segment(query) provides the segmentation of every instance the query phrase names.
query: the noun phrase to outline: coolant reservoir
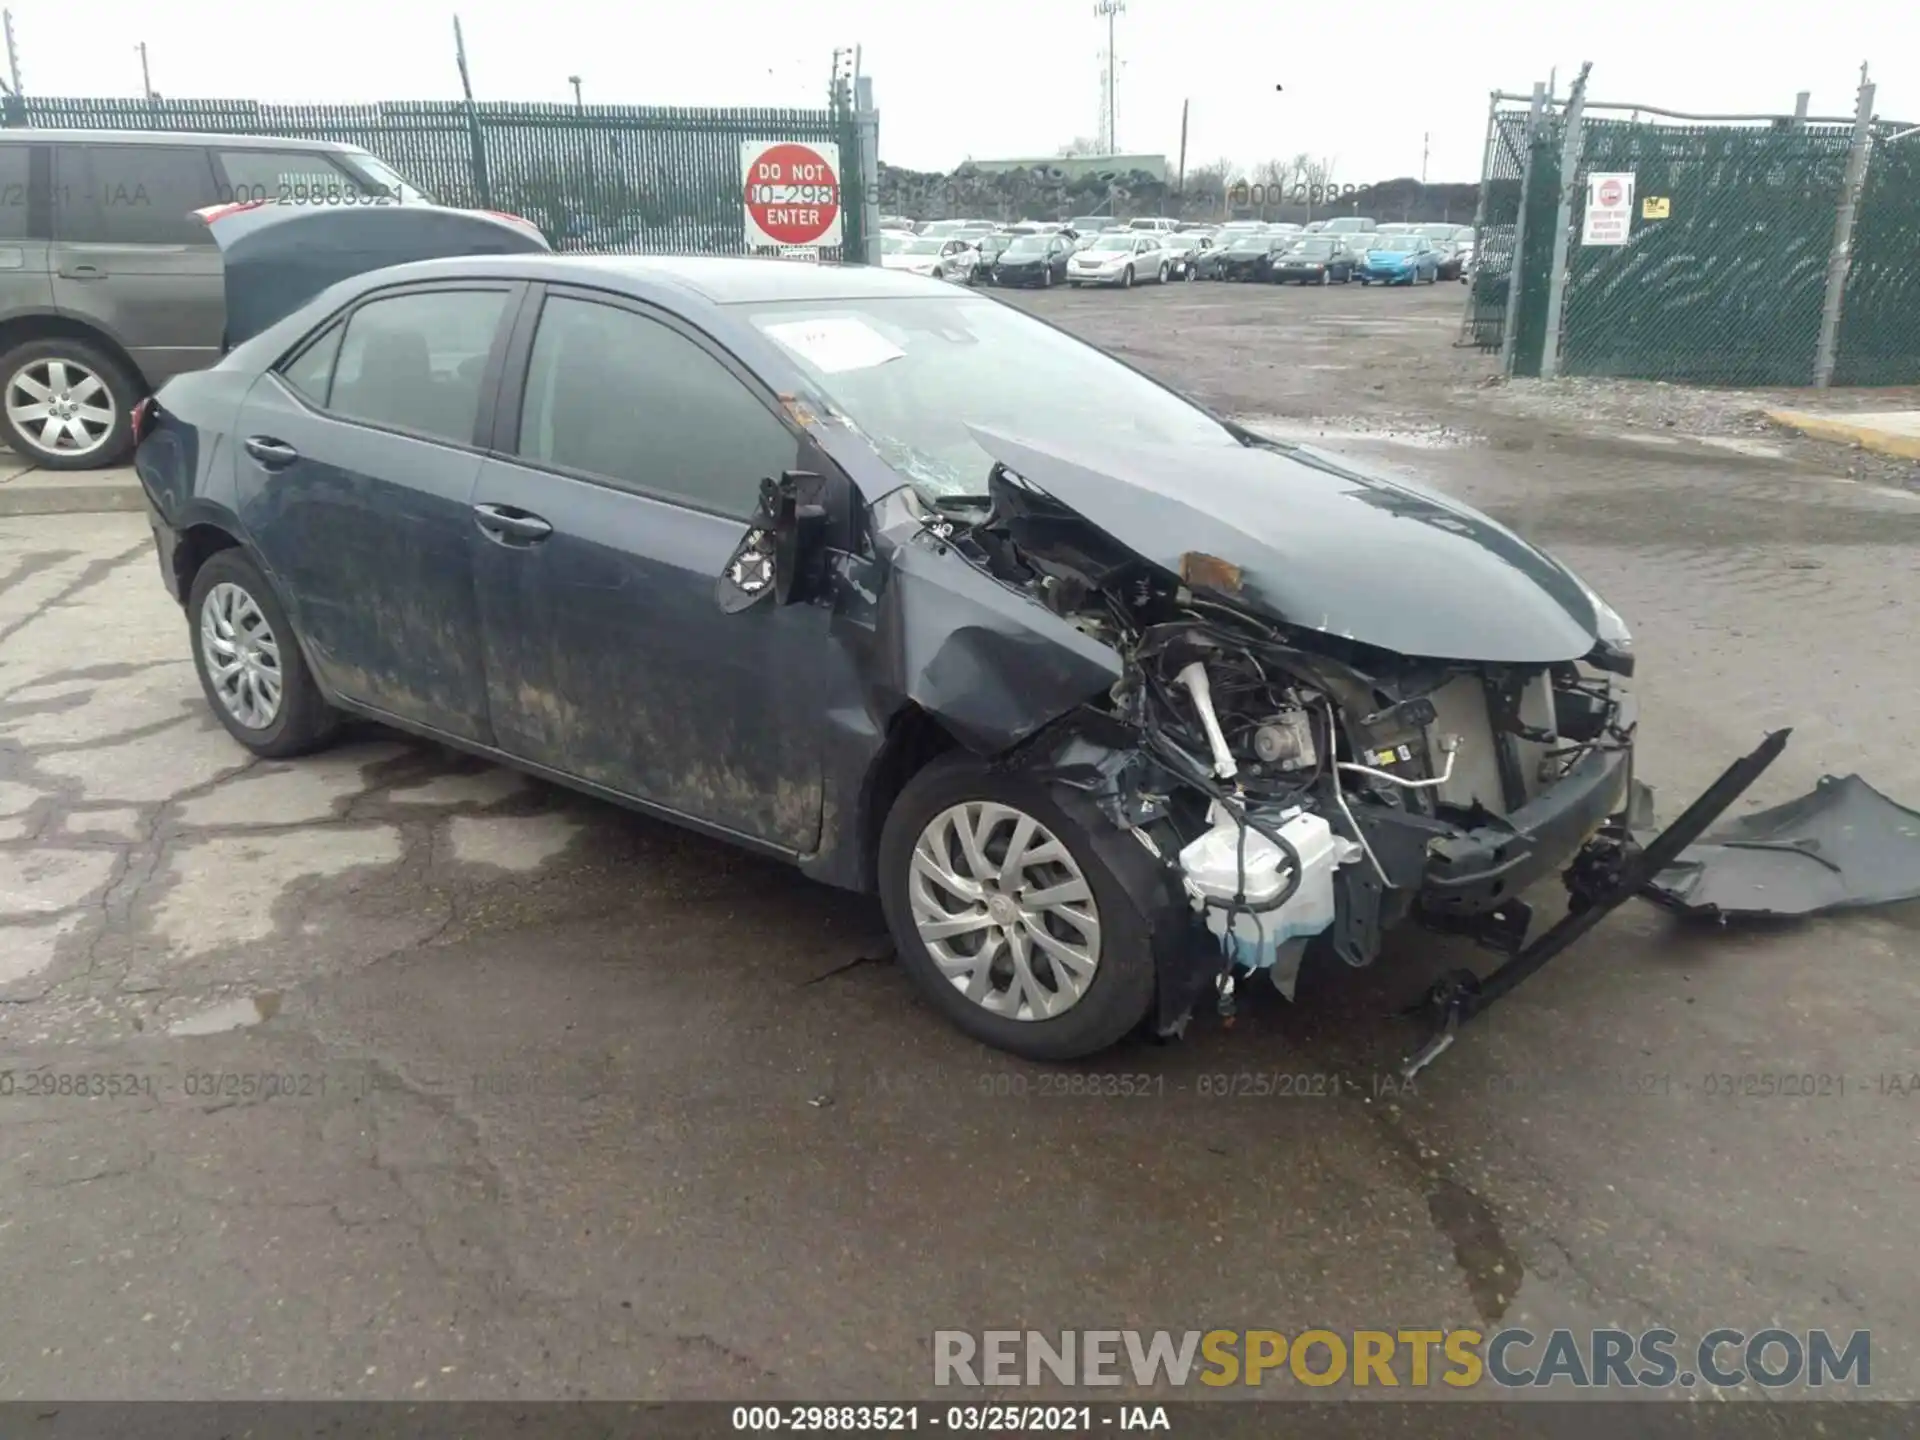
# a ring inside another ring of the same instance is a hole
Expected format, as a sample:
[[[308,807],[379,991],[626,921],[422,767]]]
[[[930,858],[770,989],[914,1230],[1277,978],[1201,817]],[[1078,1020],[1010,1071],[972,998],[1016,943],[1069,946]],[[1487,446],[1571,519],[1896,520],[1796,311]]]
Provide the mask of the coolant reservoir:
[[[1271,910],[1231,913],[1228,908],[1239,894],[1252,907],[1268,903],[1284,891],[1291,874],[1291,861],[1275,843],[1251,829],[1244,831],[1234,817],[1215,804],[1209,830],[1182,849],[1179,859],[1191,899],[1230,958],[1247,969],[1272,967],[1281,947],[1291,940],[1323,933],[1335,920],[1334,872],[1360,855],[1360,847],[1340,837],[1317,815],[1302,811],[1273,827],[1299,854],[1302,873],[1299,886],[1283,904]],[[1240,866],[1244,852],[1244,882]]]

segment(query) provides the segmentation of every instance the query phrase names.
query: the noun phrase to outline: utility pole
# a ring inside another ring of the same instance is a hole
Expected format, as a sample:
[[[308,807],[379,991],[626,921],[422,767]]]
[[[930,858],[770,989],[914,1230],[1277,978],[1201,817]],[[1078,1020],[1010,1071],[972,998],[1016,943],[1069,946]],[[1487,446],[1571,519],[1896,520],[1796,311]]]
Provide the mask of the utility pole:
[[[1106,125],[1108,154],[1119,153],[1116,124],[1116,101],[1117,77],[1119,65],[1115,45],[1117,16],[1126,10],[1125,0],[1096,0],[1094,9],[1097,16],[1104,16],[1107,21],[1108,34],[1106,76]]]
[[[577,75],[568,76],[568,82],[572,88],[577,111],[583,109],[582,93],[581,89],[582,83],[581,77]]]
[[[1423,187],[1427,184],[1430,149],[1430,132],[1425,132],[1423,136],[1423,147],[1421,171],[1421,183]]]
[[[1184,198],[1184,175],[1187,149],[1188,127],[1190,100],[1183,100],[1180,143],[1176,187],[1176,193]]]
[[[3,21],[10,77],[10,92],[15,98],[23,97],[18,53],[10,10],[6,10],[0,17]]]
[[[138,43],[135,47],[140,57],[142,80],[143,98],[151,103],[155,98],[150,81],[148,61],[147,45],[144,41]]]
[[[486,158],[484,134],[474,97],[460,19],[456,14],[453,19],[457,67],[462,87],[468,123],[470,155],[470,176],[481,208],[492,208],[493,202]]]

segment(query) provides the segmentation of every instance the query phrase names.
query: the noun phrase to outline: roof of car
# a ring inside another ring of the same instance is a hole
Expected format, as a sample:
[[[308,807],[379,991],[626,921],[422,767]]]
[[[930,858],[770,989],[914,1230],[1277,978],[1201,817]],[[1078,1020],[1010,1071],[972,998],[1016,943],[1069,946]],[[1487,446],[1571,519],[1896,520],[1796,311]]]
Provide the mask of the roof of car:
[[[215,144],[228,147],[268,150],[291,150],[362,154],[370,153],[360,146],[338,141],[246,134],[232,134],[204,132],[45,128],[0,128],[0,143],[84,143],[126,145],[150,145]]]
[[[526,279],[610,288],[643,296],[650,290],[671,290],[719,305],[764,303],[792,300],[847,300],[898,297],[954,296],[955,288],[949,283],[878,266],[813,264],[768,257],[610,255],[602,256],[556,254],[450,258],[416,262],[375,272],[383,283],[476,276]]]

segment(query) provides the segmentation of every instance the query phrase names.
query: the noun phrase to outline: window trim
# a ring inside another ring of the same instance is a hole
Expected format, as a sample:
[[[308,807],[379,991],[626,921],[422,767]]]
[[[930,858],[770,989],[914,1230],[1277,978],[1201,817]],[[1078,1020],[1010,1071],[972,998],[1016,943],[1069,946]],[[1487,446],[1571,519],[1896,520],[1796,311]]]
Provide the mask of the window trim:
[[[212,152],[206,144],[185,140],[177,144],[140,145],[90,140],[63,140],[50,147],[58,152],[57,171],[52,177],[59,190],[67,195],[63,209],[68,216],[82,215],[101,231],[106,231],[105,211],[97,195],[90,201],[74,198],[67,174],[70,167],[80,168],[83,188],[95,185],[94,156],[102,150],[128,150],[188,152],[197,154],[205,170],[209,193],[217,203],[219,183]],[[49,204],[48,233],[54,244],[111,248],[148,247],[183,250],[219,249],[210,231],[202,225],[193,233],[195,238],[178,240],[84,239],[58,233],[53,224],[54,206]]]
[[[309,412],[341,424],[480,454],[487,453],[487,438],[494,425],[494,406],[499,397],[502,368],[524,304],[527,282],[502,278],[461,277],[381,286],[357,296],[317,324],[265,372],[287,396]],[[346,329],[360,309],[379,301],[447,291],[501,293],[506,297],[480,378],[479,397],[473,432],[465,441],[345,415],[332,409],[332,394],[336,376],[329,372],[327,403],[319,407],[287,381],[282,371],[323,340],[337,324],[341,329],[343,348]]]
[[[539,321],[550,298],[598,304],[661,324],[702,350],[733,376],[793,441],[796,466],[811,438],[786,412],[766,383],[718,340],[677,313],[626,294],[568,283],[534,282],[515,324],[495,409],[495,422],[487,452],[490,457],[535,473],[554,475],[607,490],[742,524],[751,520],[752,516],[701,503],[683,493],[643,487],[600,474],[546,462],[518,452],[526,391]]]

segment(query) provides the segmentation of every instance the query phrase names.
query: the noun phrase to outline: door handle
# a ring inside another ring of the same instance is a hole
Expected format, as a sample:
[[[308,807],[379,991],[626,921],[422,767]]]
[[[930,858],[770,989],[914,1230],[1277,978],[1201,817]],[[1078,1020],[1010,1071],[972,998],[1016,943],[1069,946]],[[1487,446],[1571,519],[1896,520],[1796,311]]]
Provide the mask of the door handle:
[[[270,470],[284,468],[299,459],[299,453],[291,446],[274,438],[263,436],[251,436],[243,442],[244,449],[261,466]]]
[[[544,539],[553,533],[551,524],[542,518],[511,507],[484,503],[474,505],[473,508],[479,528],[491,538],[505,542],[533,543]]]
[[[105,273],[99,266],[88,263],[80,263],[61,268],[60,274],[64,278],[87,279],[103,278]]]

